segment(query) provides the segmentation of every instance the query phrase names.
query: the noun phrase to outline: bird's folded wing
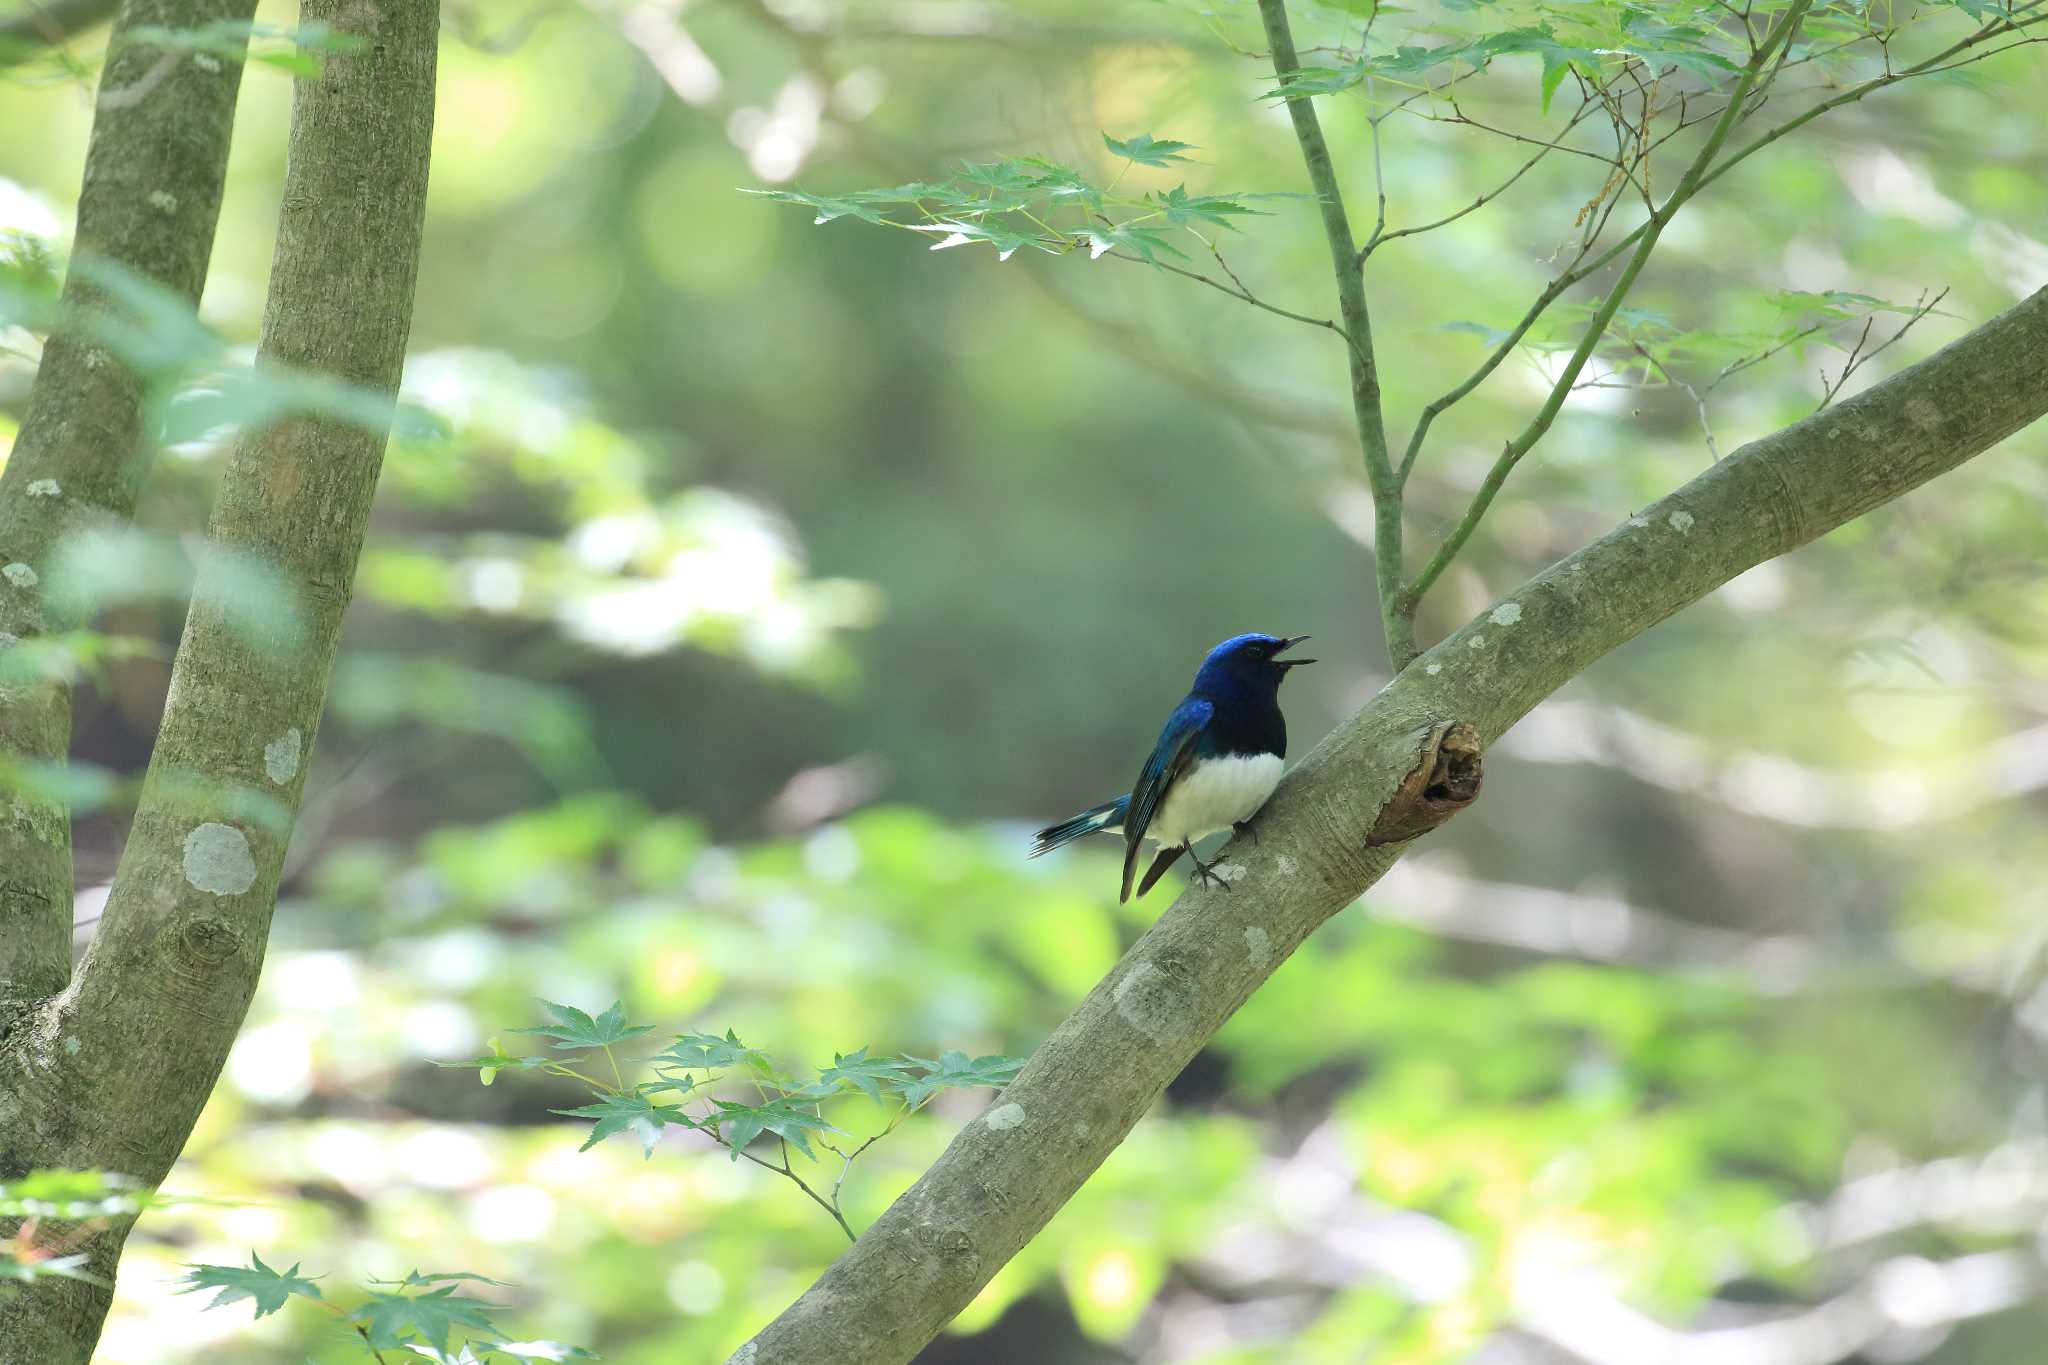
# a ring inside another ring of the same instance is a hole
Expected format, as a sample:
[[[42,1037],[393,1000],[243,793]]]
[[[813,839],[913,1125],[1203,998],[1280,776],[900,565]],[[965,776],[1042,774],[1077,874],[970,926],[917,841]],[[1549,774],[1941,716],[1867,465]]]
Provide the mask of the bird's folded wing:
[[[1121,901],[1129,898],[1135,874],[1137,851],[1155,814],[1174,782],[1182,775],[1195,755],[1197,741],[1213,716],[1214,708],[1209,702],[1190,698],[1177,707],[1166,723],[1132,791],[1130,805],[1124,821],[1126,844]]]

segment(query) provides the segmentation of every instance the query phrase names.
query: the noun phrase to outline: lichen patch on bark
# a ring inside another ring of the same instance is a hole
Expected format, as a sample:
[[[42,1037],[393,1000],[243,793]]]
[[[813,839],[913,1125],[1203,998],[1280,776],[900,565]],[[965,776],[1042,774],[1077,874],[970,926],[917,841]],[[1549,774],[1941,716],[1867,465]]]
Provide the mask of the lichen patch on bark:
[[[273,783],[282,785],[290,781],[298,771],[302,748],[302,732],[295,726],[264,747],[264,764],[266,773]]]
[[[247,839],[238,829],[218,822],[205,822],[194,828],[184,840],[182,863],[185,880],[197,889],[216,895],[240,895],[256,881],[256,868]]]

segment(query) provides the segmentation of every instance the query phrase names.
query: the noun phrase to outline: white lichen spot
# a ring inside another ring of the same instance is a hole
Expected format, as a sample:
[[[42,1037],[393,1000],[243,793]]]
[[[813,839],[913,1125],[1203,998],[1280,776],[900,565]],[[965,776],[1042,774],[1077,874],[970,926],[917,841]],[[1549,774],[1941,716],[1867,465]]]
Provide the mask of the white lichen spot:
[[[1249,871],[1244,865],[1233,863],[1222,863],[1211,864],[1210,874],[1224,883],[1231,883],[1243,879]]]
[[[1150,961],[1139,961],[1125,973],[1113,992],[1113,999],[1120,1016],[1138,1032],[1156,1042],[1174,1033],[1184,1014],[1184,1002],[1171,977]]]
[[[1425,673],[1431,676],[1436,676],[1442,672],[1443,666],[1441,663],[1431,663],[1425,666]]]
[[[1296,873],[1298,865],[1292,857],[1281,853],[1276,859],[1276,867],[1281,876],[1290,876]]]
[[[29,497],[55,497],[61,494],[61,486],[57,480],[50,478],[32,480],[25,489]]]
[[[755,1365],[757,1354],[757,1348],[755,1342],[749,1341],[741,1346],[728,1360],[727,1365]]]
[[[1269,935],[1263,928],[1256,926],[1247,926],[1244,931],[1248,958],[1253,968],[1263,968],[1272,961],[1272,947]]]
[[[1520,621],[1522,613],[1521,604],[1510,601],[1496,607],[1490,614],[1489,618],[1494,624],[1502,626],[1512,626]]]
[[[222,69],[222,64],[218,58],[208,53],[195,53],[192,58],[193,64],[201,70],[210,73],[219,73]]]
[[[1074,1123],[1073,1131],[1077,1137],[1086,1138],[1092,1131],[1092,1125],[1085,1120]]]
[[[76,1055],[81,1049],[80,1041],[74,1036],[66,1036],[63,1040],[62,1046],[67,1055]]]
[[[1019,1104],[1012,1102],[997,1107],[987,1112],[983,1119],[990,1129],[1001,1131],[1017,1127],[1025,1121],[1026,1115],[1024,1108]]]
[[[26,563],[17,561],[0,568],[0,576],[4,576],[7,582],[20,589],[33,588],[39,581],[39,577],[35,570]]]
[[[176,196],[168,191],[158,190],[151,192],[147,197],[148,204],[160,211],[167,214],[174,213],[178,207],[178,201]]]
[[[1939,407],[1932,401],[1924,397],[1915,397],[1905,404],[1904,412],[1909,421],[1922,432],[1933,432],[1941,425],[1941,413]]]
[[[1485,648],[1487,643],[1486,638],[1481,634],[1475,634],[1468,642],[1468,648],[1475,650],[1480,650]]]
[[[1695,517],[1682,509],[1671,513],[1668,519],[1670,525],[1681,533],[1688,533],[1695,523]]]
[[[302,748],[302,734],[298,727],[291,727],[281,736],[264,747],[264,764],[266,773],[274,783],[282,785],[290,781],[298,771]]]
[[[256,868],[246,837],[236,828],[217,822],[205,822],[193,829],[184,841],[182,866],[186,880],[197,889],[216,895],[235,895],[247,891],[256,879]]]
[[[1639,514],[1627,519],[1625,525],[1631,528],[1638,529],[1646,528],[1649,524],[1648,519]]]

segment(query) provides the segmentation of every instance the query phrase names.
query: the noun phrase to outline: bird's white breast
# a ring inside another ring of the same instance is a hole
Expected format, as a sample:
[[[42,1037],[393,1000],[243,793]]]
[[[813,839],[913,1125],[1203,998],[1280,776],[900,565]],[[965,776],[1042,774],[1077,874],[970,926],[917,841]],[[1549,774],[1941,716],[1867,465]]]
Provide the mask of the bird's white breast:
[[[1279,755],[1239,755],[1197,759],[1171,788],[1151,820],[1146,836],[1164,846],[1176,846],[1222,830],[1251,817],[1273,793],[1285,766]]]

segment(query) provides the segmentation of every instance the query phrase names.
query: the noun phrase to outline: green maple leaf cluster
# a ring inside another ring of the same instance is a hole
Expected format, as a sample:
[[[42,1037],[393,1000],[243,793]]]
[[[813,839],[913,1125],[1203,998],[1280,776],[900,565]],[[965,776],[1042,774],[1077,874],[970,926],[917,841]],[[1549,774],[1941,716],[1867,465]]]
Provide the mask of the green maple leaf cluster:
[[[487,1365],[490,1361],[549,1362],[596,1359],[587,1350],[557,1342],[506,1340],[494,1321],[495,1305],[460,1292],[465,1282],[507,1287],[474,1271],[410,1272],[400,1280],[374,1281],[357,1307],[344,1310],[327,1299],[312,1278],[301,1275],[298,1263],[279,1271],[252,1252],[249,1266],[202,1264],[189,1265],[180,1292],[216,1291],[208,1310],[249,1300],[257,1318],[280,1311],[294,1296],[312,1301],[334,1313],[349,1328],[366,1352],[400,1348],[441,1365]]]
[[[486,1085],[501,1071],[539,1070],[585,1083],[595,1092],[591,1103],[550,1112],[592,1120],[583,1151],[612,1136],[628,1134],[639,1140],[647,1157],[670,1125],[704,1133],[724,1145],[735,1162],[765,1133],[791,1145],[808,1158],[815,1158],[813,1135],[847,1136],[846,1130],[825,1119],[821,1106],[852,1094],[896,1107],[896,1120],[922,1107],[944,1089],[1002,1087],[1022,1065],[1019,1059],[946,1051],[937,1058],[870,1055],[868,1048],[838,1055],[809,1082],[783,1070],[767,1052],[747,1045],[734,1033],[678,1033],[666,1048],[642,1060],[654,1078],[626,1085],[613,1048],[655,1031],[653,1025],[627,1024],[621,1002],[594,1016],[572,1006],[542,1000],[555,1022],[505,1032],[550,1039],[555,1053],[601,1054],[612,1065],[613,1085],[580,1071],[585,1059],[545,1053],[523,1056],[506,1053],[494,1037],[488,1054],[439,1065],[478,1069]],[[744,1080],[755,1093],[755,1103],[708,1093],[725,1079]]]
[[[968,162],[951,179],[824,195],[795,190],[747,191],[811,209],[818,225],[846,217],[936,236],[932,251],[973,244],[989,244],[1004,261],[1022,247],[1057,255],[1085,249],[1093,259],[1112,253],[1158,266],[1164,257],[1189,258],[1170,234],[1211,229],[1235,230],[1233,219],[1265,213],[1250,201],[1301,196],[1238,194],[1191,195],[1184,184],[1134,195],[1115,192],[1123,176],[1099,185],[1071,167],[1040,157],[1018,157],[989,162]],[[1103,134],[1105,147],[1130,168],[1170,169],[1189,162],[1193,144],[1141,133],[1123,140]]]

